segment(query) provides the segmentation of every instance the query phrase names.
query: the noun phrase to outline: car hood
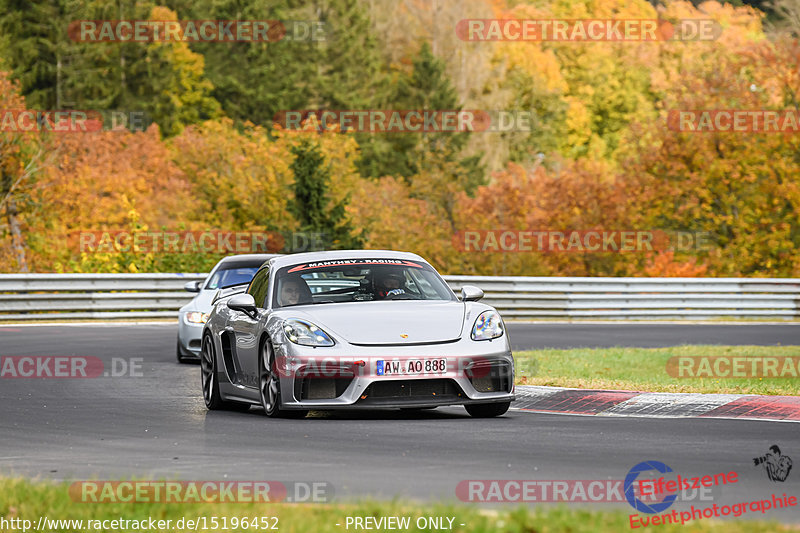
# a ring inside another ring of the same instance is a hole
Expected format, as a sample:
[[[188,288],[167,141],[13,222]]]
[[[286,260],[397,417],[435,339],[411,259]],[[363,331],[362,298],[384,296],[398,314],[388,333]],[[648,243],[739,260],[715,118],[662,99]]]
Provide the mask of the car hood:
[[[387,302],[359,302],[336,304],[319,304],[312,306],[303,306],[302,311],[294,314],[297,318],[305,318],[320,327],[352,344],[373,345],[396,345],[444,342],[458,340],[461,336],[463,327],[465,307],[461,301],[389,301]],[[288,319],[291,315],[290,310],[286,309],[282,314]]]
[[[215,290],[201,290],[193,299],[190,303],[183,307],[181,310],[186,312],[193,311],[208,313],[213,309],[211,303],[217,291]]]

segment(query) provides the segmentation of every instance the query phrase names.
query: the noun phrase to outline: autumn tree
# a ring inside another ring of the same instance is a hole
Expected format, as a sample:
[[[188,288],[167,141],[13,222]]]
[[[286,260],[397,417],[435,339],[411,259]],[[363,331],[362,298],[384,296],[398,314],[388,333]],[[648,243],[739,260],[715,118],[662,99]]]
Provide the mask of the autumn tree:
[[[717,275],[798,275],[796,251],[800,245],[800,228],[796,214],[800,208],[800,187],[797,162],[798,140],[795,132],[707,131],[688,131],[667,117],[667,109],[660,122],[635,125],[631,133],[631,152],[626,160],[628,189],[632,191],[631,205],[643,224],[679,230],[708,232],[712,235],[713,249],[695,252],[709,267],[709,273]],[[795,96],[799,87],[796,71],[800,63],[797,43],[790,40],[771,43],[746,35],[722,35],[735,48],[716,46],[701,60],[685,64],[680,79],[674,79],[664,107],[673,112],[728,109],[753,110],[797,110]]]
[[[145,103],[144,109],[150,113],[165,135],[174,135],[180,132],[184,126],[201,122],[220,115],[220,105],[211,95],[214,86],[204,77],[204,57],[191,51],[186,42],[148,42],[146,50],[149,83],[148,92],[155,97],[149,102]],[[150,20],[177,20],[176,13],[166,8],[156,6],[150,14]]]
[[[391,177],[386,177],[375,180],[366,180],[352,192],[352,198],[346,209],[365,246],[370,249],[388,249],[414,252],[420,254],[437,267],[441,272],[453,274],[464,273],[459,262],[457,251],[452,244],[452,226],[441,218],[441,213],[433,208],[430,203],[411,194],[410,186],[403,180]]]
[[[18,132],[12,127],[0,129],[0,210],[4,215],[5,223],[0,231],[0,237],[4,245],[0,254],[0,265],[9,270],[24,272],[29,271],[29,259],[28,255],[29,239],[26,220],[36,201],[31,194],[43,169],[50,161],[46,140],[41,135],[31,132]],[[26,111],[25,99],[19,94],[19,84],[9,78],[9,74],[0,70],[0,108],[3,112],[4,117]]]
[[[194,269],[209,266],[200,255],[179,257],[175,254],[126,252],[95,253],[100,249],[89,246],[81,248],[80,234],[102,231],[134,233],[160,230],[205,229],[201,224],[192,222],[201,220],[202,206],[192,192],[191,184],[171,160],[169,151],[162,141],[156,125],[143,132],[120,130],[59,135],[55,140],[58,157],[48,168],[35,192],[38,208],[30,216],[31,247],[39,271],[115,272],[166,271],[177,268]]]

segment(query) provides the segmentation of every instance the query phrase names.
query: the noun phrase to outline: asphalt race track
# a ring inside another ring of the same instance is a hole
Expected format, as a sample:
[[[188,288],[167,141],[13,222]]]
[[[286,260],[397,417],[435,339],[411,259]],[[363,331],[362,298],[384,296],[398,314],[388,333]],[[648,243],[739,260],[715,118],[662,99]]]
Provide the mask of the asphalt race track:
[[[199,365],[178,365],[175,360],[175,324],[0,327],[0,356],[46,355],[95,356],[110,369],[112,358],[141,358],[138,376],[88,379],[0,379],[0,474],[69,480],[135,478],[142,479],[323,481],[332,484],[336,501],[360,497],[456,500],[455,487],[460,481],[473,479],[586,480],[622,479],[635,464],[647,460],[663,461],[684,477],[738,471],[739,481],[716,492],[714,503],[730,504],[800,492],[800,470],[796,467],[784,484],[769,481],[763,468],[754,466],[751,458],[765,454],[771,444],[778,444],[785,454],[800,462],[800,426],[794,423],[734,420],[587,417],[511,411],[499,419],[481,420],[469,418],[461,407],[412,414],[396,411],[321,413],[303,420],[270,420],[256,407],[245,413],[207,412],[201,399]],[[653,346],[687,343],[768,344],[800,344],[800,326],[582,325],[510,325],[511,343],[518,347],[638,345]],[[796,522],[800,514],[795,508],[742,516]],[[607,504],[632,512],[627,503]],[[689,508],[686,502],[675,504],[678,510]]]

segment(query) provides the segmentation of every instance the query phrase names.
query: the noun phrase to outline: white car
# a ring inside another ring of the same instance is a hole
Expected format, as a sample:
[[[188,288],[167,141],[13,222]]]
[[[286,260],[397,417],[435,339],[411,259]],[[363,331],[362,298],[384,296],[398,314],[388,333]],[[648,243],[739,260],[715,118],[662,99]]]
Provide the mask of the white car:
[[[212,270],[207,278],[201,281],[188,282],[184,287],[186,291],[198,293],[193,300],[179,309],[179,322],[176,353],[179,362],[198,361],[200,351],[202,330],[212,308],[212,300],[218,289],[243,284],[247,286],[261,265],[278,254],[244,254],[231,256],[222,259]]]

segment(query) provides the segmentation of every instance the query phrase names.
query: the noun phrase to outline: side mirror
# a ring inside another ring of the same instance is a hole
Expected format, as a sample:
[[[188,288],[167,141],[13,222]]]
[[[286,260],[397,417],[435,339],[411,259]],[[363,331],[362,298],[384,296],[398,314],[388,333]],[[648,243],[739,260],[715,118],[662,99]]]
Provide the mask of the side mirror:
[[[484,292],[479,288],[475,286],[471,285],[463,285],[461,292],[461,300],[465,302],[468,301],[477,301],[484,297]]]
[[[185,291],[190,292],[200,292],[201,286],[203,282],[204,281],[190,281],[192,282],[187,282],[184,286]]]
[[[246,294],[238,294],[231,297],[227,302],[228,309],[243,312],[249,316],[255,318],[257,311],[256,305],[253,296],[245,293]]]

